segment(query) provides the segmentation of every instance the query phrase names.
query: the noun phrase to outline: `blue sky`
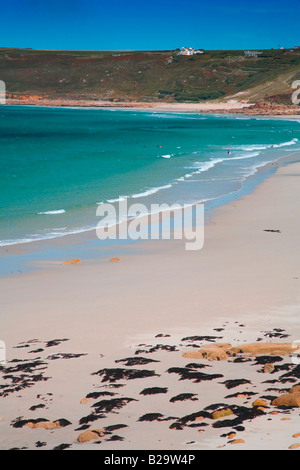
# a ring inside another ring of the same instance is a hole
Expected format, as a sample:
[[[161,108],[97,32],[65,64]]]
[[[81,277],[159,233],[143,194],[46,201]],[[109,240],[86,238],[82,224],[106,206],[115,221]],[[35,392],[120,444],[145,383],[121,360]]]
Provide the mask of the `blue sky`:
[[[284,1],[272,0],[213,0],[209,1],[195,0],[127,0],[0,0],[1,12],[0,37],[0,47],[30,47],[39,49],[102,50],[132,50],[171,49],[184,46],[188,46],[210,49],[242,49],[275,48],[279,46],[290,47],[300,44],[299,24],[300,14],[300,0],[288,0]]]

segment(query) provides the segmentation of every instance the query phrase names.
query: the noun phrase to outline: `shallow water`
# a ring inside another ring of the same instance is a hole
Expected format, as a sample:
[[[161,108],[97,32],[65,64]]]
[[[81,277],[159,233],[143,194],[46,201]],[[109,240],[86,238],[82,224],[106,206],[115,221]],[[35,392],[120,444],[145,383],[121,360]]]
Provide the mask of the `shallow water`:
[[[133,111],[21,107],[1,107],[0,109],[0,246],[60,237],[66,234],[84,232],[96,226],[99,220],[96,216],[96,210],[99,204],[107,202],[118,204],[119,200],[127,199],[127,203],[159,204],[188,203],[211,201],[239,190],[245,181],[267,162],[275,161],[292,150],[300,149],[300,121],[273,120],[250,117]]]

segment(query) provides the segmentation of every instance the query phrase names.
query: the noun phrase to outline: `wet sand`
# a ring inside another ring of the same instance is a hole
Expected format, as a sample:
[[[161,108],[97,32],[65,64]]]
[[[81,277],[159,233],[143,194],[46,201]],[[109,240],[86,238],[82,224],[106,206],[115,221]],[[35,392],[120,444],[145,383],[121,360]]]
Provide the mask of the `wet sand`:
[[[7,347],[7,363],[2,372],[0,415],[1,449],[18,447],[51,449],[64,444],[64,448],[135,449],[200,449],[233,448],[286,449],[300,440],[293,436],[300,432],[298,407],[279,408],[271,402],[300,381],[299,371],[291,356],[260,354],[261,359],[238,354],[223,361],[183,357],[184,353],[198,350],[207,344],[226,343],[238,346],[251,342],[292,342],[300,339],[299,312],[300,308],[299,191],[300,162],[283,167],[257,187],[253,193],[218,209],[206,227],[204,248],[199,251],[185,251],[182,241],[145,242],[132,253],[119,256],[121,260],[110,264],[109,259],[92,260],[79,264],[62,265],[64,258],[48,268],[0,280],[2,313],[1,336]],[[89,443],[78,443],[77,438],[87,430],[99,431]],[[43,418],[54,424],[52,430],[33,427]],[[226,409],[232,412],[219,420],[212,417],[213,411]],[[265,400],[265,405],[251,406],[256,399]],[[274,364],[268,373],[262,371],[265,364]],[[228,441],[243,439],[234,445]]]

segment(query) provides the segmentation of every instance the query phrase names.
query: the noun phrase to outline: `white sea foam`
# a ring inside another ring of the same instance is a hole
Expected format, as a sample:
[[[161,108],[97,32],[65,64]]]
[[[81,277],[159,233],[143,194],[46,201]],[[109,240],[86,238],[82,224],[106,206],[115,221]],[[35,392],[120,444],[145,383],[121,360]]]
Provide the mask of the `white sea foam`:
[[[231,147],[230,150],[236,150],[249,151],[260,150],[264,150],[272,146],[270,145],[265,145],[261,144],[263,145],[246,145]]]
[[[284,142],[277,144],[262,144],[246,145],[234,146],[229,149],[232,150],[240,150],[247,151],[260,150],[264,150],[272,148],[279,148],[296,144],[298,140],[299,139],[295,138],[290,141]]]
[[[234,157],[218,158],[214,158],[208,161],[204,162],[196,162],[192,168],[197,168],[196,170],[183,176],[179,178],[177,178],[177,181],[184,181],[186,177],[187,178],[190,178],[194,176],[192,175],[200,174],[209,170],[214,167],[219,163],[221,163],[227,161],[236,160],[247,159],[256,157],[260,155],[260,152],[252,152],[252,154],[243,155]]]
[[[171,111],[170,113],[157,111],[158,112],[152,112],[151,114],[147,114],[151,117],[161,118],[174,119],[195,120],[205,120],[208,118],[204,116],[196,113],[193,113],[187,114],[183,112],[177,112]]]
[[[244,176],[245,180],[246,178],[251,176],[257,173],[258,169],[265,166],[270,163],[272,162],[270,161],[266,161],[259,163],[251,167],[245,172]]]
[[[164,186],[152,188],[143,192],[139,193],[137,193],[130,196],[133,198],[139,198],[148,196],[152,194],[154,194],[160,191],[161,190],[168,189],[172,187],[172,184],[169,184]]]
[[[29,243],[37,241],[50,240],[50,239],[59,238],[63,237],[67,235],[71,235],[83,233],[89,231],[95,230],[96,227],[82,227],[82,228],[66,230],[65,232],[58,232],[54,231],[48,233],[44,235],[38,234],[31,234],[26,238],[2,240],[0,240],[0,246],[8,246],[25,243]]]
[[[223,159],[227,161],[233,160],[237,160],[253,158],[260,155],[260,152],[253,152],[251,155],[250,153],[248,154],[243,156],[239,156],[228,158]]]
[[[225,159],[219,158],[214,158],[207,162],[200,163],[200,166],[196,172],[197,173],[199,173],[207,171],[212,168],[218,163],[220,163]]]
[[[127,196],[120,196],[119,198],[109,199],[106,201],[109,203],[111,203],[123,201],[127,199]]]
[[[49,211],[42,212],[37,213],[40,215],[52,215],[61,214],[67,212],[63,209],[59,210]]]
[[[295,138],[294,139],[288,142],[286,142],[279,144],[274,144],[273,147],[275,148],[279,148],[281,147],[293,145],[297,143],[299,139]]]

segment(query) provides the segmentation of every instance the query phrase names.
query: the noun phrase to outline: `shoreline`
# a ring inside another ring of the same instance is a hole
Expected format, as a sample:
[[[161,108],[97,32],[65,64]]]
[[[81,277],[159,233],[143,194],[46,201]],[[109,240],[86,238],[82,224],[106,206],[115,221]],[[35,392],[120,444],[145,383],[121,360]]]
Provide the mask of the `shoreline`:
[[[5,272],[0,273],[0,278],[11,277],[16,276],[21,273],[44,270],[46,266],[50,267],[72,258],[79,258],[84,262],[89,262],[94,259],[100,257],[102,261],[110,257],[114,257],[116,252],[120,255],[127,251],[134,253],[137,250],[143,250],[144,245],[152,240],[110,240],[99,242],[95,233],[97,227],[91,227],[76,233],[67,233],[62,236],[42,239],[28,242],[5,245],[0,247],[0,258],[5,263],[5,258],[14,256],[16,258],[23,257],[24,261],[18,264],[13,265],[15,270],[8,274],[8,267]],[[249,195],[266,180],[271,177],[278,168],[300,161],[300,152],[296,151],[280,157],[275,162],[268,162],[257,168],[255,173],[247,177],[243,182],[240,188],[232,193],[225,194],[218,197],[205,203],[205,226],[209,225],[211,220],[219,209],[226,206],[234,201],[242,199],[245,195]],[[155,242],[152,242],[155,250]],[[191,204],[194,207],[196,203]]]
[[[201,335],[205,344],[206,335],[215,335],[215,341],[229,342],[236,345],[266,337],[279,342],[299,340],[299,241],[300,223],[296,215],[300,210],[299,189],[300,162],[281,167],[251,193],[218,209],[207,226],[204,248],[198,252],[185,252],[181,242],[162,242],[154,248],[150,241],[134,254],[124,254],[118,263],[99,262],[70,266],[56,266],[52,269],[29,273],[18,277],[1,279],[3,314],[2,325],[8,361],[16,357],[33,362],[40,356],[51,378],[5,398],[6,409],[1,412],[0,430],[6,436],[1,445],[5,448],[26,446],[32,448],[38,439],[46,442],[45,449],[64,442],[76,449],[93,448],[94,443],[77,444],[79,421],[91,413],[94,401],[80,406],[79,401],[91,391],[116,393],[118,397],[136,400],[114,413],[108,413],[87,425],[93,429],[124,423],[127,427],[115,433],[123,438],[117,442],[101,439],[98,449],[214,449],[225,444],[223,434],[233,429],[224,421],[220,430],[208,421],[201,434],[192,426],[177,431],[169,428],[173,421],[155,419],[149,423],[138,419],[146,413],[159,413],[163,416],[182,416],[202,410],[213,403],[236,403],[238,398],[226,398],[230,391],[224,389],[221,378],[216,382],[192,383],[165,372],[169,368],[187,365],[196,359],[184,359],[181,354],[194,348],[192,343],[184,343],[183,337]],[[296,442],[291,435],[299,431],[297,408],[281,412],[273,417],[269,401],[266,409],[254,419],[243,423],[244,430],[234,430],[244,442],[236,448],[284,449]],[[230,379],[244,379],[250,381],[232,392],[247,392],[251,407],[251,392],[258,392],[259,396],[277,396],[283,383],[278,375],[291,370],[291,359],[287,358],[274,375],[257,374],[253,362],[237,364],[222,361],[210,362],[206,373],[216,373]],[[102,368],[124,367],[118,361],[137,356],[161,362],[135,367],[144,370],[155,369],[157,375],[143,379],[106,382],[91,374]],[[58,418],[66,418],[72,424],[52,432],[21,427],[16,429],[9,424],[19,416],[26,420],[44,418],[52,421]],[[160,394],[143,398],[140,393],[143,387],[168,387],[167,403]],[[197,401],[170,402],[170,398],[181,393],[197,393]],[[264,385],[266,379],[274,379],[276,388],[269,393]],[[44,397],[44,409],[28,410],[39,403],[38,396]],[[174,345],[175,350],[151,349],[157,345]],[[62,354],[76,355],[66,362]],[[88,355],[76,358],[81,352]],[[22,328],[17,327],[21,318]]]
[[[22,100],[12,99],[7,99],[5,106],[23,106],[44,107],[86,109],[109,109],[113,110],[148,111],[188,113],[221,114],[240,114],[248,116],[256,116],[282,118],[289,117],[295,119],[300,118],[300,113],[299,106],[293,106],[289,107],[282,105],[274,105],[266,103],[249,103],[245,101],[230,100],[226,103],[222,102],[194,103],[161,103],[153,102],[149,103],[143,102],[121,102],[123,103],[102,101],[82,100],[42,99],[26,99]]]

